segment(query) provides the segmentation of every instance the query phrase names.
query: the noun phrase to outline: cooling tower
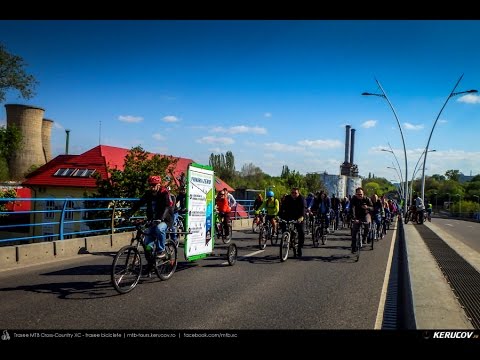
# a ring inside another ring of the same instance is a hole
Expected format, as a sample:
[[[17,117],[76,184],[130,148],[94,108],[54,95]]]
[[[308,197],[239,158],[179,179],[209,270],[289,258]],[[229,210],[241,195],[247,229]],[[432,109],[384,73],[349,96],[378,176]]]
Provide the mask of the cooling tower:
[[[45,110],[41,108],[26,105],[10,104],[6,104],[7,123],[7,127],[14,125],[20,130],[22,137],[21,148],[13,154],[8,163],[9,167],[10,177],[13,180],[21,180],[25,178],[25,173],[34,165],[42,165],[46,163],[42,145],[42,130],[43,118]]]
[[[52,158],[51,149],[51,130],[53,125],[53,121],[49,119],[43,119],[42,124],[42,143],[44,158],[45,163],[49,162]]]

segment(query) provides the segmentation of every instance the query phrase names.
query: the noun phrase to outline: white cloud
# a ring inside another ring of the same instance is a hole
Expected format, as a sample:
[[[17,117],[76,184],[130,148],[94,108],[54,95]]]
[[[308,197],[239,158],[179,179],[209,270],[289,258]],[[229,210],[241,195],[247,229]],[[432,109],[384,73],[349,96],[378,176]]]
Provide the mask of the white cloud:
[[[196,142],[204,144],[218,144],[227,145],[235,143],[234,139],[226,137],[221,137],[208,136],[204,137],[200,138],[202,139],[197,139]]]
[[[168,115],[168,116],[163,117],[162,121],[172,123],[180,121],[178,118],[172,115]]]
[[[53,123],[53,128],[55,129],[64,130],[64,128],[60,123],[56,122]]]
[[[448,121],[443,119],[439,119],[439,121],[437,122],[442,123],[447,123]]]
[[[329,149],[341,147],[343,146],[343,143],[338,140],[302,140],[297,142],[299,145],[313,148],[322,149]]]
[[[151,136],[156,140],[157,140],[161,141],[167,139],[164,136],[158,133],[156,133]]]
[[[266,143],[265,146],[268,150],[272,151],[287,152],[301,152],[305,150],[305,148],[301,146],[290,145],[278,143],[279,142],[275,142],[273,143]]]
[[[404,125],[405,129],[412,130],[420,130],[424,128],[424,126],[423,124],[419,125],[416,125],[406,122],[402,125]]]
[[[377,120],[368,120],[361,124],[362,127],[364,128],[368,128],[375,127],[377,122]]]
[[[208,150],[214,153],[221,153],[224,151],[219,147],[215,147],[213,148],[209,148]]]
[[[215,127],[211,129],[211,132],[219,132],[231,134],[244,133],[262,134],[266,134],[267,132],[266,128],[260,127],[250,127],[242,125],[238,125],[240,126],[234,126],[229,128],[219,127]]]
[[[123,122],[132,123],[138,123],[142,121],[143,121],[143,117],[138,116],[124,115],[120,115],[117,119]]]
[[[264,117],[270,118],[272,115],[270,112],[266,112],[265,114],[264,112]]]
[[[458,102],[462,102],[472,104],[480,104],[480,96],[472,94],[467,94],[457,99]]]

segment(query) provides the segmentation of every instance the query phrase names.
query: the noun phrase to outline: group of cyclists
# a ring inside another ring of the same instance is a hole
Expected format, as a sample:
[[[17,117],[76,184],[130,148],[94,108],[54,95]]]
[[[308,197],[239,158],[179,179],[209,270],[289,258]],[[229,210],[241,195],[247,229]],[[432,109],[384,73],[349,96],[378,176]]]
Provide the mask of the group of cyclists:
[[[378,232],[370,230],[374,227],[386,232],[386,223],[390,222],[394,215],[398,213],[399,208],[396,202],[383,196],[379,197],[375,194],[370,197],[366,197],[362,188],[357,188],[354,197],[350,196],[340,199],[335,196],[329,197],[325,191],[319,191],[315,194],[309,193],[306,198],[301,195],[298,188],[293,187],[290,194],[285,194],[280,201],[274,197],[274,192],[270,190],[266,194],[267,198],[263,201],[261,193],[257,195],[254,205],[255,222],[261,221],[260,213],[265,212],[265,221],[270,221],[272,225],[272,236],[279,231],[277,218],[285,220],[297,220],[296,226],[298,234],[298,249],[297,256],[301,257],[305,236],[305,227],[309,228],[310,224],[321,223],[325,228],[325,233],[337,230],[341,220],[343,226],[352,227],[352,253],[356,251],[355,244],[355,239],[361,225],[365,226],[363,243],[375,240]]]
[[[396,202],[383,196],[379,197],[375,194],[370,197],[365,196],[363,188],[359,187],[355,191],[355,195],[340,199],[335,196],[329,197],[325,191],[319,191],[315,194],[309,193],[306,198],[302,195],[297,187],[292,187],[290,194],[284,194],[279,201],[272,190],[266,191],[266,199],[262,199],[262,194],[258,194],[254,204],[255,221],[259,221],[259,215],[262,211],[265,215],[265,221],[270,222],[273,236],[281,231],[285,231],[285,223],[277,221],[278,217],[286,221],[297,220],[295,225],[298,235],[298,249],[297,256],[301,258],[305,237],[305,224],[313,224],[320,219],[328,235],[330,227],[334,232],[340,223],[345,226],[351,227],[352,253],[356,251],[356,237],[361,225],[364,226],[362,244],[375,240],[376,232],[371,231],[372,227],[381,228],[385,231],[385,223],[389,222],[401,209]],[[178,193],[176,197],[170,193],[170,188],[162,184],[161,176],[149,176],[148,181],[150,187],[125,216],[129,217],[135,213],[141,206],[146,205],[147,220],[154,220],[153,224],[146,236],[146,245],[158,239],[159,257],[165,256],[164,248],[167,232],[171,232],[175,241],[174,223],[179,215],[186,210],[185,184],[180,182],[178,188]],[[215,201],[216,211],[224,226],[225,236],[229,235],[230,212],[236,204],[235,198],[225,188],[218,192]],[[410,211],[423,212],[425,208],[422,199],[416,196],[415,203],[411,205]],[[425,211],[431,214],[431,203]]]

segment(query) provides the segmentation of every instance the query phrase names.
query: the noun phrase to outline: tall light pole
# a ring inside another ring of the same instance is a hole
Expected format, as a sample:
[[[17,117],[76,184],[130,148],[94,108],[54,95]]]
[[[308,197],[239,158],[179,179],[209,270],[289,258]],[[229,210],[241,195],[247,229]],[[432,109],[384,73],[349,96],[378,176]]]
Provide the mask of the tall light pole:
[[[425,153],[425,149],[424,149],[421,154],[417,162],[413,171],[413,173],[410,190],[410,203],[412,203],[413,187],[413,182],[416,175],[416,171],[420,161],[426,152]],[[437,150],[433,149],[435,150],[428,150],[428,152],[434,152]],[[424,197],[422,197],[422,202],[424,199]]]
[[[399,171],[394,167],[388,167],[386,168],[391,169],[395,170],[395,171],[400,178]],[[403,196],[404,195],[402,191],[400,191],[400,194]],[[402,183],[403,182],[400,182],[400,186]],[[401,187],[400,190],[402,190]]]
[[[390,149],[391,150],[385,149],[381,149],[381,151],[389,152],[392,153],[395,159],[398,166],[399,172],[400,170],[400,180],[402,184],[403,182],[403,178],[401,172],[401,167],[397,157],[390,144],[388,143],[387,143]]]
[[[400,132],[402,140],[404,151],[405,168],[404,195],[404,215],[406,215],[408,210],[407,206],[408,190],[407,178],[408,180],[408,171],[407,156],[406,147],[402,130],[401,125],[395,110],[392,104],[388,98],[384,90],[379,81],[376,78],[375,80],[379,87],[382,92],[382,94],[371,93],[365,92],[361,95],[370,96],[376,96],[384,98],[388,103],[394,115],[398,125]]]
[[[447,104],[450,98],[451,98],[458,95],[469,93],[477,93],[478,91],[474,89],[460,92],[455,92],[455,90],[462,79],[463,78],[463,74],[462,74],[455,85],[439,112],[432,127],[427,143],[425,150],[425,154],[423,163],[422,172],[422,182],[421,193],[422,199],[424,199],[425,187],[425,169],[428,150],[428,149],[433,132],[437,122],[443,110]]]

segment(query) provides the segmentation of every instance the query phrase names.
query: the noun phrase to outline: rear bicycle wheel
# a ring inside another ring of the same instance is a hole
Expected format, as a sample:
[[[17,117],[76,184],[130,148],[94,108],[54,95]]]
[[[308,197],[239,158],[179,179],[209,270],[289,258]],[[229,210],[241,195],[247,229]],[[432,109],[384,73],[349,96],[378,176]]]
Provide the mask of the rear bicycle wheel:
[[[127,245],[129,246],[122,247],[116,254],[112,263],[111,276],[111,280],[114,287],[119,293],[127,293],[134,289],[140,279],[142,271],[142,261],[140,253],[135,246]]]
[[[177,247],[173,241],[170,240],[166,242],[165,247],[166,256],[165,259],[155,259],[155,264],[154,268],[157,275],[160,279],[165,281],[171,278],[176,270],[177,264]]]
[[[316,247],[314,248],[319,247],[319,243],[322,236],[321,232],[321,228],[320,227],[316,227],[313,238],[313,246]]]
[[[288,259],[289,248],[290,246],[290,233],[291,232],[287,231],[282,234],[282,236],[280,246],[280,259],[282,263]]]
[[[226,244],[230,243],[230,242],[232,239],[232,225],[230,224],[228,225],[229,231],[229,235],[227,236],[223,235],[222,238],[223,243]]]
[[[227,260],[230,266],[232,266],[236,263],[237,259],[237,255],[238,253],[237,246],[234,244],[236,243],[232,243],[228,246],[227,255]]]
[[[362,232],[360,229],[357,233],[356,246],[356,251],[355,253],[357,257],[356,262],[358,262],[360,257],[360,251],[362,244]]]
[[[259,247],[262,251],[263,250],[266,248],[267,236],[266,231],[264,226],[262,227],[261,227],[259,235]]]

